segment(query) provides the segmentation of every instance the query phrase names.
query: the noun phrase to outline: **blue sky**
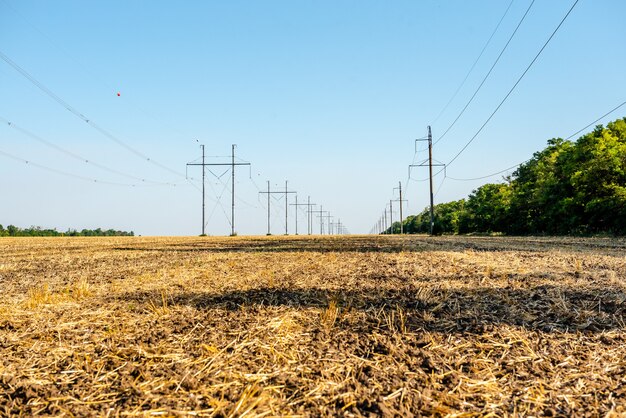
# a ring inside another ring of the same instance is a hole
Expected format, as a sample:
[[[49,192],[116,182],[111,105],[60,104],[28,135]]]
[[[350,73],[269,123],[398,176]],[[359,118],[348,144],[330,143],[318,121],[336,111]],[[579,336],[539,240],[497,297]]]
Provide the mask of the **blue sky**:
[[[407,165],[427,158],[425,152],[414,154],[414,139],[424,136],[430,123],[435,141],[449,126],[478,86],[528,7],[531,0],[514,0],[494,37],[461,90],[440,118],[435,119],[458,87],[511,1],[236,1],[220,2],[108,1],[104,2],[0,0],[0,51],[83,115],[134,149],[183,176],[147,162],[97,131],[46,95],[4,61],[0,61],[0,116],[52,143],[106,167],[144,179],[177,185],[147,185],[68,157],[4,124],[0,124],[0,151],[78,176],[139,186],[135,187],[95,183],[61,175],[0,155],[0,224],[68,228],[117,228],[145,235],[192,235],[200,232],[199,167],[189,169],[195,180],[185,181],[185,164],[200,157],[199,142],[205,144],[208,156],[226,156],[235,142],[238,156],[252,163],[251,171],[244,167],[236,171],[236,229],[239,234],[261,234],[266,232],[266,202],[258,193],[269,179],[273,188],[283,187],[286,179],[301,201],[309,197],[341,220],[352,233],[368,233],[401,180],[409,201],[404,214],[417,213],[428,204],[427,183],[407,179]],[[496,172],[526,160],[550,138],[568,136],[625,100],[625,2],[617,0],[581,0],[529,72],[484,130],[436,182],[436,202],[462,198],[487,180],[460,182],[450,178],[472,178]],[[478,129],[510,89],[571,6],[573,1],[536,0],[504,54],[468,109],[433,152],[437,161],[448,162]],[[207,172],[207,233],[221,236],[230,232],[230,189],[228,172],[219,179]],[[284,201],[276,197],[271,206],[273,233],[284,233]],[[626,115],[623,107],[602,122]],[[306,217],[301,211],[299,230],[305,230]],[[416,170],[412,177],[423,179],[427,172]],[[292,210],[289,229],[294,231]],[[212,163],[226,160],[210,157]]]

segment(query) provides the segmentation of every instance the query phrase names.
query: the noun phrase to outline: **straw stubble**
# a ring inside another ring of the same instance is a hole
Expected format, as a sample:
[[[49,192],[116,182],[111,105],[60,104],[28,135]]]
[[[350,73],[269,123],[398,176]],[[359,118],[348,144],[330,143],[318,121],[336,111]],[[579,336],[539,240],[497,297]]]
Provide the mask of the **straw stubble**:
[[[0,415],[142,415],[257,416],[403,415],[590,416],[624,414],[626,364],[625,331],[626,274],[625,241],[608,239],[469,237],[395,237],[125,238],[1,239],[0,280],[3,295],[0,304]]]

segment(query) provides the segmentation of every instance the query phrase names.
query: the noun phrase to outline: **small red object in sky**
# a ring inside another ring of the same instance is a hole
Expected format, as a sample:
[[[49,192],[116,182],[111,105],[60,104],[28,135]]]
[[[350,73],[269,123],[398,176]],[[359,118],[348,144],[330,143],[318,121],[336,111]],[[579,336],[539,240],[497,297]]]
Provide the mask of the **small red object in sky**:
[[[117,94],[118,97],[122,95],[121,94],[119,91]]]

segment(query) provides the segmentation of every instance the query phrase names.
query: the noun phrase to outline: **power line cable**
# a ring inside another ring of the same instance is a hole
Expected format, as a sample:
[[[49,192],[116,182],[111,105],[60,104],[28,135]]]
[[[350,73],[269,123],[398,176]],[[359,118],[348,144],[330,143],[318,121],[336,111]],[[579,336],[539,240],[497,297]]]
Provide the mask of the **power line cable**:
[[[169,185],[174,186],[175,184],[166,182],[162,182],[150,180],[132,175],[106,166],[91,160],[57,145],[25,129],[18,126],[0,115],[0,122],[4,123],[8,126],[16,130],[24,135],[74,159],[93,166],[105,171],[124,177],[146,183],[162,185]]]
[[[40,34],[51,46],[55,48],[76,64],[81,70],[100,83],[110,91],[114,91],[117,90],[105,80],[94,73],[95,72],[85,65],[57,43],[49,36],[17,10],[6,0],[3,1],[13,13],[29,25],[32,29]],[[132,105],[144,114],[163,125],[164,125],[164,121],[162,117],[158,117],[145,110],[144,108],[140,106],[135,101]],[[184,133],[174,126],[169,125],[169,128],[183,138],[189,138],[189,135]]]
[[[256,182],[255,182],[253,177],[251,175],[249,178],[254,186],[257,190],[259,193],[261,190]]]
[[[160,168],[180,177],[185,177],[185,175],[162,164],[139,151],[98,125],[49,89],[30,74],[7,56],[0,50],[0,58],[22,75],[43,92],[67,110],[104,136],[138,157]]]
[[[242,203],[247,206],[254,209],[258,209],[258,206],[256,206],[237,196],[235,198],[241,203]]]
[[[193,182],[191,178],[189,178],[187,179],[188,185],[190,185],[191,186],[199,192],[202,193],[202,190],[200,186]],[[204,197],[214,203],[217,203],[217,201],[209,196]]]
[[[446,177],[448,178],[455,181],[471,181],[480,180],[488,178],[504,173],[513,169],[520,166],[521,165],[526,163],[531,160],[529,159],[510,167],[505,169],[488,175],[472,178],[456,178],[448,176]]]
[[[75,174],[60,170],[37,163],[14,155],[1,150],[0,151],[0,155],[10,159],[24,163],[30,166],[36,167],[40,169],[61,175],[89,182],[94,183],[118,186],[133,187],[137,187],[136,184],[121,183],[101,180],[99,179],[87,177]]]
[[[451,160],[447,164],[448,167],[458,158],[480,133],[498,111],[515,89],[530,69],[553,38],[580,0],[575,0],[571,7],[547,40],[521,75],[492,113],[473,136]]]
[[[478,62],[483,55],[488,46],[501,25],[501,24],[508,13],[512,5],[515,0],[511,0],[509,4],[501,18],[485,44],[482,49],[478,56],[475,60],[462,81],[450,99],[431,124],[432,126],[436,123],[452,102],[456,97],[461,89],[476,66]]]
[[[536,0],[532,0],[526,11],[518,23],[515,29],[502,49],[498,56],[485,76],[469,100],[465,105],[461,111],[451,124],[444,132],[433,144],[435,144],[442,140],[452,128],[464,113],[476,96],[490,75],[502,56],[515,35],[528,14],[533,5]]]
[[[524,161],[508,168],[499,171],[488,175],[472,178],[456,178],[448,176],[446,177],[455,181],[469,181],[480,180],[498,175],[511,170],[524,164],[530,161],[532,158]],[[585,126],[571,135],[564,139],[569,140],[580,133],[620,108],[626,105],[626,100],[620,104]]]
[[[436,190],[434,197],[438,197],[437,196],[441,190],[442,187],[446,179],[449,178],[445,174],[441,181]]]
[[[626,101],[625,101],[620,104],[608,112],[598,118],[583,128],[574,133],[566,138],[566,140],[569,140],[580,133],[581,132],[593,125],[602,119],[620,108],[625,105],[626,105]]]

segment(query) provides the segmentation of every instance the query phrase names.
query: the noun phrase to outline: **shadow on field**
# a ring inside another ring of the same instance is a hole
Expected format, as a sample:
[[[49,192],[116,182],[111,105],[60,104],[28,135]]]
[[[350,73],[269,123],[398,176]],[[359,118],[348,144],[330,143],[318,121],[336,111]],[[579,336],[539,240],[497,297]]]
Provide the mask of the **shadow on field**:
[[[228,242],[227,238],[223,239],[169,244],[161,247],[147,246],[136,246],[116,247],[115,250],[128,251],[194,252],[223,253],[252,253],[309,252],[386,252],[391,253],[417,251],[432,249],[425,242],[402,238],[398,239],[388,238],[332,238],[293,238],[283,239],[272,237],[268,238],[246,239],[239,239]]]
[[[406,326],[410,328],[444,332],[462,332],[479,333],[497,324],[507,324],[544,332],[597,332],[625,328],[626,294],[621,290],[598,287],[575,287],[543,285],[527,289],[486,287],[450,289],[407,288],[394,290],[375,288],[365,288],[358,291],[315,288],[303,288],[283,289],[266,287],[220,294],[199,293],[176,293],[168,296],[168,304],[190,306],[198,309],[235,311],[240,310],[258,310],[267,307],[288,307],[296,309],[316,308],[321,312],[334,304],[344,313],[361,311],[366,314],[367,321],[380,321],[381,316],[402,312],[406,317]],[[127,293],[113,299],[142,303],[153,306],[162,303],[163,293],[156,291]]]
[[[539,252],[562,250],[577,252],[590,252],[610,255],[626,251],[626,242],[622,240],[549,237],[517,237],[447,236],[433,237],[421,235],[393,236],[322,236],[309,237],[305,236],[275,237],[264,237],[210,238],[203,240],[190,240],[186,242],[161,244],[157,243],[127,245],[113,248],[118,251],[133,251],[187,253],[235,253],[328,252],[370,252],[389,253],[435,251],[445,251],[458,252],[471,251],[508,252],[512,251]]]

